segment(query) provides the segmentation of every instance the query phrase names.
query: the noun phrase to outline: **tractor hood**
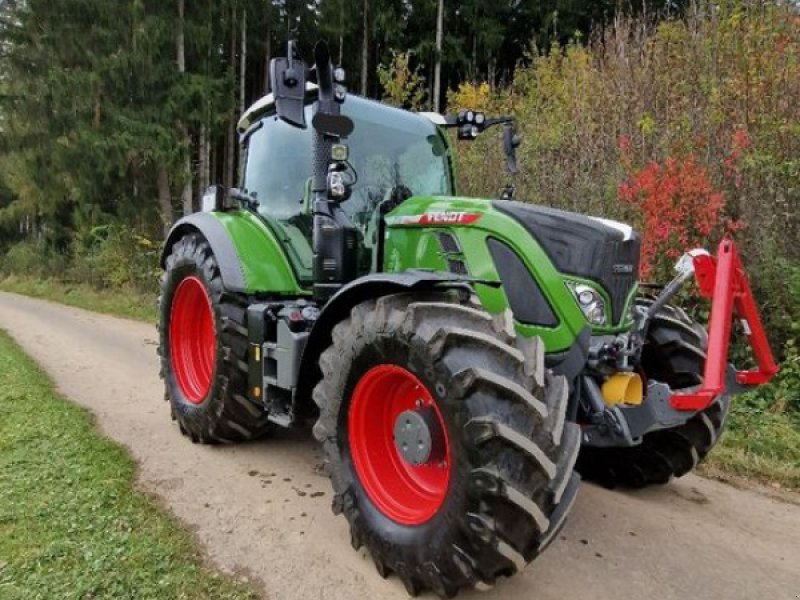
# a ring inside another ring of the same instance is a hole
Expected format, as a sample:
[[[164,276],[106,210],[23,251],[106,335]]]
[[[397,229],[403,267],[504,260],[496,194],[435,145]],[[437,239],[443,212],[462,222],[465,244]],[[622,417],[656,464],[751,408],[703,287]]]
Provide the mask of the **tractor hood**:
[[[495,209],[517,220],[537,241],[560,273],[591,280],[601,284],[611,297],[614,322],[619,320],[633,285],[637,282],[640,252],[640,238],[629,226],[616,222],[520,202],[496,200],[492,203]]]
[[[624,224],[521,202],[459,197],[412,196],[385,217],[388,232],[384,266],[388,272],[422,268],[448,271],[486,281],[502,280],[503,291],[481,285],[477,287],[482,304],[491,312],[500,312],[510,307],[525,335],[538,335],[553,352],[568,348],[589,323],[570,285],[592,284],[604,300],[607,319],[603,325],[590,325],[595,335],[613,334],[630,328],[629,308],[636,288],[639,263],[640,240],[633,230]]]

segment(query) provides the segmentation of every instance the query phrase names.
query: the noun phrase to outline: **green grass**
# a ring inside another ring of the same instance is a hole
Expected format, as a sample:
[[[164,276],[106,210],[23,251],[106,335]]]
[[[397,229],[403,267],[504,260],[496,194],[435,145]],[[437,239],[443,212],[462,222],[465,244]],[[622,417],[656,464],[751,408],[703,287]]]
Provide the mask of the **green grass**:
[[[734,398],[726,430],[720,443],[712,452],[703,468],[706,473],[712,475],[723,474],[740,476],[789,489],[800,490],[800,414],[783,406],[779,403],[765,406],[753,394]],[[800,394],[800,388],[794,392]]]
[[[17,275],[9,275],[4,277],[0,276],[0,290],[55,301],[68,305],[122,317],[151,322],[155,322],[157,316],[156,299],[155,295],[144,294],[134,290],[116,290],[108,289],[100,291],[86,284],[66,283],[51,279],[42,279]]]
[[[0,330],[0,598],[6,600],[67,599],[245,599],[258,597],[254,592],[205,566],[190,535],[150,497],[134,488],[135,464],[118,445],[97,435],[88,412],[60,398],[47,376]]]

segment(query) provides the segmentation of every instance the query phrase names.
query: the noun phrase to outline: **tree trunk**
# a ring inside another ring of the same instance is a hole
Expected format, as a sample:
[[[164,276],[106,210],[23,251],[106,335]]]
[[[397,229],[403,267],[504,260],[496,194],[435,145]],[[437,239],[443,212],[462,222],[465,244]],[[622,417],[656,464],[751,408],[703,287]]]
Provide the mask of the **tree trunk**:
[[[161,164],[158,166],[157,181],[158,198],[165,238],[168,233],[174,219],[168,171],[165,165]]]
[[[247,65],[247,10],[243,8],[241,26],[240,74],[240,90],[239,88],[240,95],[239,102],[240,114],[243,114],[246,108],[246,87]]]
[[[212,144],[209,139],[209,152],[210,172],[214,182],[221,181],[220,177],[219,164],[219,143],[214,143]]]
[[[183,214],[188,215],[194,212],[193,199],[193,178],[191,158],[192,154],[192,141],[188,129],[180,119],[177,124],[178,133],[184,147],[183,170],[184,181],[181,195]],[[178,25],[176,35],[176,60],[179,74],[182,78],[186,71],[185,46],[185,0],[177,0],[178,6]]]
[[[202,125],[200,130],[198,146],[198,192],[197,197],[201,196],[210,185],[210,176],[209,145],[206,125]]]
[[[475,81],[479,80],[477,75],[478,71],[477,62],[477,34],[473,34],[472,56],[472,60],[470,78]]]
[[[178,69],[180,73],[185,73],[185,33],[184,29],[185,25],[185,0],[177,0],[178,16],[178,25],[176,33],[176,49]]]
[[[246,109],[247,73],[247,11],[244,7],[242,10],[241,30],[240,63],[240,89],[239,108],[240,106],[239,116],[243,115]],[[244,162],[243,148],[239,145],[238,162],[238,180],[241,181],[242,177],[241,169]]]
[[[438,0],[437,20],[436,29],[436,50],[434,74],[433,99],[433,108],[434,112],[440,112],[441,84],[441,65],[442,55],[443,33],[444,7],[444,0]]]
[[[266,39],[265,64],[265,72],[264,95],[271,93],[270,78],[270,64],[272,59],[271,28],[271,22],[267,22]]]
[[[230,118],[226,132],[225,141],[225,153],[224,184],[227,189],[234,187],[235,158],[236,151],[235,144],[235,128],[236,122],[234,110],[231,110]],[[237,21],[236,16],[236,8],[232,7],[232,18],[230,30],[229,62],[228,67],[233,79],[235,80],[236,74]]]
[[[343,50],[344,26],[344,5],[342,1],[340,1],[338,6],[339,10],[339,35],[338,64],[340,67],[343,63]]]
[[[368,88],[369,51],[370,47],[370,24],[371,20],[370,15],[370,0],[364,0],[363,9],[363,38],[362,49],[361,72],[361,95],[366,97]]]

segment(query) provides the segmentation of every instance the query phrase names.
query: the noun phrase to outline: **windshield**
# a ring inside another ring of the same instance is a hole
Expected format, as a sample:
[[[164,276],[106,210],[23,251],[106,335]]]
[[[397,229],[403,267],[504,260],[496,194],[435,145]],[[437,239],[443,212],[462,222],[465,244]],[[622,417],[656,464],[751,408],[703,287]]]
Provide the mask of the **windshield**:
[[[346,141],[350,149],[350,161],[359,175],[351,198],[341,206],[357,225],[365,226],[377,206],[394,186],[404,185],[415,195],[448,195],[452,194],[447,145],[435,125],[423,117],[350,95],[341,110],[355,121],[355,131]],[[259,202],[259,212],[285,223],[306,212],[304,200],[312,173],[312,129],[296,129],[272,115],[262,119],[261,126],[249,138],[243,188]],[[311,106],[307,110],[307,122],[311,121]]]
[[[366,226],[377,206],[395,186],[406,186],[415,195],[448,195],[452,193],[450,182],[449,161],[447,146],[436,126],[425,118],[408,112],[389,108],[378,103],[352,97],[343,106],[343,113],[352,118],[355,124],[354,132],[347,141],[350,151],[351,161],[358,174],[358,181],[349,200],[342,206],[357,225]]]

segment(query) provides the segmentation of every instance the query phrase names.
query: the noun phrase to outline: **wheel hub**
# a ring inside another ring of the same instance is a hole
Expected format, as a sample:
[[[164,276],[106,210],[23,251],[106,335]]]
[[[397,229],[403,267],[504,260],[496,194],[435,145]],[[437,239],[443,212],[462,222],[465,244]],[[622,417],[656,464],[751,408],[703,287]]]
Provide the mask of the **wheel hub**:
[[[441,431],[436,415],[430,406],[422,406],[414,410],[406,410],[399,414],[394,425],[394,438],[395,448],[399,455],[409,464],[416,467],[432,462],[440,462],[443,452],[443,443]]]

